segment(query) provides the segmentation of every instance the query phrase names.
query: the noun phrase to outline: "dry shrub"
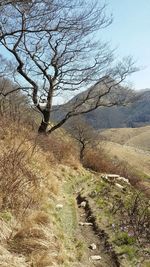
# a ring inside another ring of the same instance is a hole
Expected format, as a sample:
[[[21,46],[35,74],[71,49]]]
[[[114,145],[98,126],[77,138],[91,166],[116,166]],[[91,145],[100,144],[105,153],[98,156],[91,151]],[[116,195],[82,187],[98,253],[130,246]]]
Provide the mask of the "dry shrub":
[[[88,149],[90,150],[86,151],[85,156],[83,162],[84,167],[87,168],[88,168],[94,171],[99,172],[104,172],[109,171],[111,166],[110,167],[111,162],[109,162],[107,157],[106,156],[105,152],[102,150],[98,150]]]
[[[53,257],[52,254],[46,251],[43,252],[39,254],[40,253],[34,253],[32,256],[32,262],[33,266],[39,267],[54,266],[55,266],[54,263]]]
[[[50,219],[48,214],[45,212],[40,210],[38,211],[33,211],[35,212],[31,211],[33,212],[27,217],[26,218],[26,226],[29,225],[29,226],[34,223],[35,224],[42,225],[46,225],[50,223]]]
[[[33,253],[32,258],[32,262],[33,266],[40,267],[47,267],[52,266],[54,267],[63,266],[65,256],[58,253],[53,253],[49,251],[45,251],[43,252],[37,253]]]
[[[37,142],[43,150],[47,152],[47,151],[54,155],[55,163],[68,163],[73,164],[74,161],[74,166],[76,165],[75,162],[78,162],[78,154],[77,149],[75,145],[71,139],[65,137],[67,136],[60,136],[57,134],[53,133],[49,136],[39,136]]]
[[[32,221],[31,224],[22,224],[22,225],[18,231],[8,243],[9,245],[10,251],[17,253],[21,253],[25,255],[29,255],[33,252],[38,252],[38,253],[50,250],[52,252],[56,251],[55,252],[59,251],[59,246],[56,238],[51,230],[51,225],[46,225],[48,226],[36,224]]]
[[[132,168],[127,162],[123,161],[121,161],[117,159],[115,162],[113,161],[110,171],[112,173],[116,173],[123,177],[128,178],[132,186],[138,187],[139,182],[140,184],[141,179],[136,170],[132,169]]]
[[[31,257],[32,252],[39,254],[50,250],[53,254],[54,251],[57,252],[59,251],[59,246],[57,238],[55,236],[52,231],[53,227],[52,223],[50,222],[50,218],[48,214],[46,212],[42,211],[28,210],[29,215],[24,217],[24,220],[20,221],[20,223],[7,242],[10,251],[13,252],[25,255],[30,255]]]
[[[1,135],[0,136],[1,147],[0,154],[0,209],[3,210],[9,209],[13,211],[14,214],[19,213],[23,215],[26,211],[28,209],[32,207],[37,208],[39,207],[39,203],[43,203],[49,194],[49,192],[54,195],[58,195],[59,187],[58,182],[56,178],[50,171],[49,165],[52,161],[56,163],[53,153],[49,153],[49,150],[45,151],[38,146],[38,137],[31,133],[30,138],[27,129],[20,129],[18,134],[15,125],[9,125],[8,121],[4,119],[3,124],[1,120],[0,123],[3,127],[0,130]],[[47,138],[43,136],[43,140],[45,147]]]
[[[10,148],[3,152],[3,153],[0,157],[0,188],[1,202],[2,200],[1,207],[2,209],[9,208],[15,210],[19,210],[19,209],[27,206],[29,202],[32,202],[31,196],[37,187],[37,180],[35,175],[31,172],[28,169],[26,161],[27,152],[22,148],[22,144],[19,145],[10,147]]]
[[[86,152],[83,163],[84,167],[85,167],[97,172],[105,172],[115,174],[119,174],[119,175],[127,178],[133,186],[138,186],[138,185],[140,181],[141,180],[139,176],[136,172],[135,170],[131,169],[127,162],[121,161],[116,158],[115,159],[111,159],[107,156],[105,151],[101,149],[102,150],[93,150],[91,149]]]
[[[39,172],[36,172],[30,165],[30,161],[32,160],[33,152],[33,145],[31,142],[29,146],[29,141],[26,137],[22,136],[20,142],[17,138],[13,139],[11,135],[7,144],[4,141],[3,148],[0,154],[0,205],[1,203],[0,209],[4,210],[6,209],[10,209],[16,214],[24,214],[28,208],[35,206],[37,208],[43,194],[44,186],[42,189],[40,185],[41,183],[42,177]],[[17,133],[13,132],[13,137]]]

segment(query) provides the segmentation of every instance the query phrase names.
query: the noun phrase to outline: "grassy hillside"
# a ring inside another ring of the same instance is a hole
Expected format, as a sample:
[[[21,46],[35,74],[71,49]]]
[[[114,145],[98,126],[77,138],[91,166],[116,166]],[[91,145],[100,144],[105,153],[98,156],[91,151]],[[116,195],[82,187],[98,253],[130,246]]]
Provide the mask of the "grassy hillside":
[[[133,217],[135,219],[140,218],[142,224],[144,223],[146,228],[142,230],[138,226],[130,225],[130,212],[135,204],[132,200],[139,194],[132,186],[121,182],[123,189],[120,190],[114,183],[110,183],[104,180],[100,174],[93,173],[84,169],[80,164],[76,153],[76,149],[70,137],[63,143],[63,132],[59,133],[54,136],[44,137],[37,136],[22,125],[16,125],[6,120],[1,120],[0,129],[0,266],[5,267],[47,267],[51,266],[70,267],[88,267],[101,266],[105,267],[112,266],[133,267],[140,263],[142,267],[147,267],[149,255],[148,240],[147,240],[149,233],[144,230],[149,228],[148,221],[149,215],[147,199],[141,194]],[[125,222],[127,227],[125,233],[122,227],[122,214],[126,214],[129,210],[128,218]],[[92,243],[96,243],[96,251],[89,248]],[[95,255],[99,255],[100,259],[96,261],[91,258]],[[80,205],[84,199],[86,202],[86,208]],[[123,203],[124,210],[117,203]],[[140,213],[139,205],[144,213]],[[142,214],[144,214],[144,222],[143,219]]]
[[[148,175],[150,175],[150,154],[148,153],[146,153],[142,150],[137,149],[130,146],[125,145],[121,145],[113,142],[107,142],[104,142],[104,146],[110,157],[117,157],[118,159],[129,163],[129,165],[138,170],[140,171],[138,172],[142,172]]]
[[[114,157],[118,157],[118,159],[128,162],[131,166],[144,173],[148,175],[150,175],[150,137],[149,139],[150,133],[150,126],[145,126],[147,127],[134,128],[130,128],[110,129],[106,130],[101,133],[100,134],[100,138],[104,139],[104,145],[106,150],[109,154],[110,156]]]
[[[146,127],[134,128],[123,128],[109,129],[102,132],[102,137],[106,138],[106,140],[123,145],[127,145],[142,149],[146,151],[150,151],[150,137],[149,139],[150,133],[150,126],[144,126]]]

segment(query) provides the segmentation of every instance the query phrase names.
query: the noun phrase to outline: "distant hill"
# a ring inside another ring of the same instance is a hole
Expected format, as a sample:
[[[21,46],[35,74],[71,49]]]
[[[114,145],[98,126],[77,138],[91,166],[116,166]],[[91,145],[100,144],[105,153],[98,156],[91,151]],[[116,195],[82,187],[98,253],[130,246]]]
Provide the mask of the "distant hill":
[[[122,145],[129,146],[144,150],[145,151],[149,151],[150,153],[150,126],[144,126],[146,127],[132,128],[117,128],[107,129],[103,131],[100,131],[100,136],[103,140],[108,141]]]
[[[122,161],[122,160],[128,163],[133,169],[133,167],[140,172],[142,172],[149,176],[150,176],[150,126],[144,126],[146,127],[132,128],[118,128],[106,129],[102,131],[99,132],[99,136],[100,140],[104,140],[103,143],[104,149],[106,150],[110,157],[114,159],[117,158]]]
[[[87,121],[95,128],[99,129],[102,128],[115,128],[134,127],[132,128],[148,125],[150,125],[150,90],[148,91],[142,91],[137,94],[141,94],[140,99],[129,106],[127,107],[118,107],[104,108],[100,108],[92,112],[91,112],[85,116]]]
[[[137,92],[136,91],[137,100],[133,103],[128,106],[124,107],[125,106],[117,106],[106,108],[108,107],[100,107],[95,110],[84,115],[87,122],[95,128],[98,129],[119,128],[130,127],[132,128],[139,127],[147,125],[150,125],[150,89],[144,89]],[[81,98],[85,94],[86,90],[85,92],[79,94],[66,104],[55,107],[57,111],[53,112],[52,119],[55,121],[59,121],[64,116],[66,112],[74,102],[77,98]],[[97,91],[97,84],[95,87]],[[121,92],[124,94],[124,91]]]

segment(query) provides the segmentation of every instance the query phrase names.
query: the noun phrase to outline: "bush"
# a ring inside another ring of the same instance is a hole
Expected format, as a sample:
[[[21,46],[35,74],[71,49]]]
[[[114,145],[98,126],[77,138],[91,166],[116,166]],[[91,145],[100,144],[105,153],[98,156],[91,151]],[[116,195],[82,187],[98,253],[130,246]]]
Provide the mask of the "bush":
[[[133,186],[138,186],[138,184],[141,180],[138,174],[133,170],[131,170],[131,168],[127,163],[123,161],[119,161],[118,159],[113,160],[107,156],[105,151],[103,149],[97,150],[93,150],[91,149],[86,152],[83,162],[84,167],[92,170],[98,172],[104,172],[108,173],[117,174],[128,179]]]
[[[104,172],[109,171],[111,162],[109,162],[104,152],[105,151],[102,151],[90,149],[91,150],[86,151],[86,152],[85,156],[83,160],[83,164],[85,168],[88,168],[94,171],[99,172]]]
[[[135,243],[136,241],[135,237],[132,237],[127,234],[129,233],[123,232],[125,233],[120,233],[117,237],[115,241],[115,242],[118,246],[125,245],[131,245]]]
[[[28,151],[24,147],[24,141],[19,144],[15,144],[14,140],[9,145],[9,147],[2,152],[0,156],[0,184],[1,208],[2,210],[7,209],[11,209],[17,212],[23,208],[27,208],[29,204],[33,202],[33,193],[36,189],[38,190],[37,176],[34,174],[28,169],[27,160]]]
[[[57,163],[68,163],[72,164],[78,162],[78,154],[77,149],[72,140],[68,138],[67,140],[67,134],[61,135],[63,134],[59,132],[56,136],[56,134],[52,134],[49,136],[38,136],[37,144],[38,142],[38,144],[43,150],[48,152],[52,154],[53,156],[53,160]]]

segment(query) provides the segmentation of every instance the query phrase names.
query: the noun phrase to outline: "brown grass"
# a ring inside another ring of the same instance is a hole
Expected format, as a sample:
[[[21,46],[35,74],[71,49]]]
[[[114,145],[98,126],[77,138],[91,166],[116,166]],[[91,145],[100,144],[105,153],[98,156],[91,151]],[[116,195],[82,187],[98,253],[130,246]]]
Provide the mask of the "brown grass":
[[[55,208],[57,197],[60,201],[61,195],[60,191],[62,186],[62,182],[66,175],[66,170],[63,176],[59,168],[64,164],[74,166],[74,169],[78,169],[79,164],[74,147],[68,138],[63,139],[62,135],[43,137],[38,136],[24,127],[18,128],[19,125],[11,122],[5,118],[5,120],[0,120],[0,199],[0,240],[2,248],[0,251],[0,265],[8,267],[27,267],[32,266],[36,267],[57,266],[62,266],[68,259],[64,246],[64,240],[59,240],[58,236],[64,236],[62,228]]]
[[[92,150],[92,149],[88,151],[87,152],[85,156],[84,161],[83,163],[85,168],[88,168],[94,171],[102,173],[103,172],[115,174],[119,174],[119,175],[124,177],[128,179],[133,186],[138,186],[140,179],[139,175],[137,174],[135,170],[131,170],[130,166],[125,162],[118,159],[113,160],[110,158],[108,156],[104,150]]]
[[[102,137],[106,139],[108,141],[120,144],[122,145],[127,144],[129,145],[137,148],[138,147],[145,150],[150,150],[150,142],[149,138],[150,132],[150,126],[144,126],[146,127],[132,128],[120,128],[108,129],[100,133],[100,137]]]
[[[78,167],[79,163],[79,159],[77,146],[75,145],[73,141],[66,133],[62,135],[62,133],[60,136],[60,132],[53,133],[49,136],[38,136],[37,140],[37,144],[41,147],[44,152],[50,152],[53,158],[53,160],[52,160],[54,164],[59,164],[61,163],[76,167]]]

